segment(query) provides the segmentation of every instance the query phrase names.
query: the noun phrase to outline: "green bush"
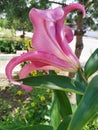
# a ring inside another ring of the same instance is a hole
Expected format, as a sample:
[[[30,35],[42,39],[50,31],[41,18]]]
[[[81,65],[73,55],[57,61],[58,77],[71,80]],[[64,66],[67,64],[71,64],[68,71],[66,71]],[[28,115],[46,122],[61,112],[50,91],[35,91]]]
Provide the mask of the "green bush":
[[[49,112],[49,106],[51,103],[51,94],[52,94],[50,90],[48,89],[33,89],[34,90],[30,93],[28,93],[23,90],[19,89],[19,87],[9,84],[5,89],[0,91],[0,106],[1,104],[0,111],[0,127],[1,129],[1,125],[4,130],[8,130],[16,127],[17,128],[21,126],[29,126],[36,125],[42,123],[47,123],[51,120],[48,118],[50,113]]]
[[[0,52],[7,53],[16,53],[17,50],[25,50],[26,46],[25,48],[25,42],[24,41],[20,41],[6,40],[0,40]]]

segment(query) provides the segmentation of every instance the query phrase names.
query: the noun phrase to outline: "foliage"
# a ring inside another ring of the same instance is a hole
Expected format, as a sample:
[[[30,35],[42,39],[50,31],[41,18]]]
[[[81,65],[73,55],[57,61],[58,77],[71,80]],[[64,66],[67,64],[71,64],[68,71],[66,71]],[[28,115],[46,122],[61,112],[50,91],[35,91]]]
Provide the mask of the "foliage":
[[[6,18],[8,21],[8,26],[10,29],[12,25],[16,31],[16,29],[19,30],[31,30],[31,24],[28,16],[29,12],[32,7],[40,8],[44,9],[49,7],[50,6],[50,2],[49,4],[48,0],[29,0],[31,1],[25,0],[20,0],[16,1],[12,0],[2,0],[4,1],[0,1],[0,4],[1,14],[4,13],[6,14]]]
[[[82,130],[97,130],[98,126],[98,113],[97,115],[98,109],[98,96],[97,91],[98,87],[97,85],[98,79],[98,75],[97,75],[92,79],[91,77],[91,81],[85,81],[84,78],[87,79],[98,70],[98,66],[95,66],[94,62],[98,63],[98,48],[91,56],[88,60],[84,68],[84,73],[83,70],[78,72],[76,80],[75,79],[71,79],[65,76],[58,76],[52,71],[51,70],[50,75],[46,75],[45,73],[35,72],[35,71],[31,73],[30,77],[27,78],[22,81],[26,84],[34,86],[39,88],[34,88],[32,92],[28,93],[11,84],[0,92],[0,105],[3,107],[0,107],[0,129],[3,130],[9,130],[14,129],[19,130],[30,129],[46,129],[46,128],[50,130]],[[78,96],[82,95],[82,97],[79,102],[79,104],[75,104],[73,106],[70,102],[69,97],[67,93],[67,91],[69,92],[74,91]],[[89,74],[89,69],[94,71]],[[54,89],[56,89],[52,91],[48,88]],[[48,125],[51,123],[52,127]],[[39,124],[44,124],[42,125]]]
[[[8,18],[7,27],[11,28],[11,26],[14,26],[14,28],[20,30],[24,30],[22,29],[29,30],[30,32],[31,28],[31,24],[29,20],[28,15],[29,12],[32,7],[44,9],[49,8],[50,5],[51,7],[52,2],[50,2],[47,0],[31,0],[30,2],[26,0],[19,0],[16,2],[17,1],[5,0],[7,1],[4,0],[0,1],[0,7],[1,13],[5,13],[6,15],[7,20]],[[98,21],[97,16],[98,18],[97,11],[98,4],[97,0],[86,0],[85,2],[84,0],[84,5],[86,9],[87,15],[84,21],[83,20],[84,26],[84,30],[88,28],[88,29],[90,28],[96,30],[94,29],[98,29],[97,27]],[[75,22],[72,23],[74,15],[69,15],[70,18],[69,18],[68,22],[72,24]],[[61,4],[64,5],[62,6],[66,5],[66,2],[65,2]],[[2,23],[3,27],[6,27],[5,24]],[[78,2],[80,1],[78,0],[74,0]],[[56,2],[59,4],[61,3]]]
[[[25,50],[26,49],[24,41],[20,41],[6,40],[0,40],[0,52],[7,53],[16,53],[17,50]]]
[[[51,101],[52,92],[48,89],[46,90],[40,89],[40,93],[38,89],[34,89],[32,93],[27,93],[24,91],[20,89],[16,86],[9,84],[5,89],[1,90],[0,95],[0,105],[3,107],[0,107],[0,128],[7,130],[10,129],[24,127],[30,126],[37,125],[41,123],[49,123],[50,121],[49,116],[49,112]]]
[[[98,70],[98,66],[94,64],[96,63],[97,65],[98,61],[98,49],[96,49],[94,53],[91,55],[86,64],[84,68],[84,70],[79,70],[77,74],[76,79],[73,80],[65,76],[60,76],[52,74],[40,77],[34,77],[34,79],[30,77],[27,78],[22,80],[24,83],[24,84],[41,88],[46,87],[44,88],[49,88],[54,89],[54,96],[55,100],[53,100],[53,106],[51,109],[51,123],[54,129],[55,130],[61,130],[64,125],[65,129],[63,130],[76,130],[89,129],[93,128],[96,130],[98,123],[94,127],[93,123],[91,124],[92,121],[97,122],[98,120],[97,121],[98,116],[97,117],[98,109],[98,87],[98,83],[97,85],[98,79],[98,75],[95,75],[92,79],[91,77],[91,81],[88,81],[87,79]],[[77,104],[77,109],[73,113],[72,110],[71,105],[69,100],[65,92],[69,91],[70,92],[74,90],[75,94],[76,93],[78,101]],[[92,70],[91,72],[89,71]],[[74,88],[69,88],[72,87]],[[78,91],[77,89],[78,86]],[[82,112],[82,116],[81,114]],[[96,116],[97,118],[95,118]],[[84,93],[81,93],[82,92]]]
[[[97,30],[98,28],[98,12],[97,14],[98,9],[97,11],[98,4],[97,0],[84,0],[86,1],[82,0],[73,0],[76,2],[83,4],[86,10],[86,16],[83,21],[83,27],[82,28],[85,34],[85,30],[86,31],[93,29],[91,30]],[[71,23],[72,26],[74,22],[73,21],[74,16],[75,16],[75,20],[76,22],[78,18],[77,15],[70,14],[69,17],[69,18],[68,22]],[[78,15],[79,17],[79,14]]]
[[[92,28],[90,29],[97,30],[98,28],[98,14],[97,13],[98,9],[97,11],[98,4],[97,0],[90,0],[92,1],[88,0],[85,2],[84,1],[85,8],[86,6],[87,16],[84,22],[86,26],[87,27]]]
[[[1,18],[0,21],[0,27],[1,27],[4,28],[2,27],[8,28],[8,21],[5,19]]]

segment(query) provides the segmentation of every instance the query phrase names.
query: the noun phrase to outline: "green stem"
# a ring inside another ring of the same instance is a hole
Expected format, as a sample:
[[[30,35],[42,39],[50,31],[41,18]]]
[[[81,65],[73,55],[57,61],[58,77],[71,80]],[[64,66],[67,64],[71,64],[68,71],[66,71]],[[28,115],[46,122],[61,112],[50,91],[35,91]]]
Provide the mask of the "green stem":
[[[87,85],[88,84],[85,76],[82,68],[80,69],[79,69],[77,73],[78,75],[78,80],[81,81],[83,81],[81,82],[85,84],[86,87]],[[77,79],[76,78],[76,80],[77,80]]]
[[[86,89],[87,84],[88,84],[86,79],[84,75],[84,73],[82,69],[82,68],[78,70],[76,79],[79,83],[80,81],[80,83],[84,90]],[[76,96],[77,106],[81,100],[82,96],[81,95],[77,95],[76,93]]]

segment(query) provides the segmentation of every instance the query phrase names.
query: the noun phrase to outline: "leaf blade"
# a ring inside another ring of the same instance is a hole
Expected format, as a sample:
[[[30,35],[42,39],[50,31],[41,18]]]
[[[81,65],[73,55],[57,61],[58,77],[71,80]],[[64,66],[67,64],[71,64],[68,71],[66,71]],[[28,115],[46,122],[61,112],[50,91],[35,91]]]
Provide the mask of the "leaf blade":
[[[55,95],[56,95],[59,102],[59,108],[61,115],[64,120],[65,116],[71,115],[72,114],[72,110],[71,105],[66,93],[63,91],[55,91]]]
[[[88,78],[94,73],[98,70],[98,49],[96,49],[92,54],[86,63],[84,68],[84,72],[87,79]]]
[[[75,83],[76,81],[73,80],[68,77],[64,76],[56,75],[44,75],[42,76],[30,77],[20,80],[24,83],[23,84],[36,87],[48,88],[56,90],[67,91],[67,92],[71,91],[69,92],[74,92],[78,94],[83,95],[84,91],[85,90],[81,87],[76,86]]]
[[[54,91],[52,98],[53,100],[52,99],[52,104],[50,112],[50,125],[54,126],[53,127],[53,130],[57,130],[57,128],[59,125],[61,121],[61,117],[59,109],[59,102],[57,97]]]
[[[73,116],[70,115],[66,116],[62,122],[60,124],[57,129],[58,130],[67,130],[69,124],[72,117]]]
[[[16,130],[53,130],[53,127],[44,125],[39,125],[37,126],[33,126],[23,127],[15,129]]]
[[[97,77],[96,75],[88,85],[87,89],[81,101],[80,102],[80,103],[73,117],[69,126],[68,130],[81,130],[86,123],[93,118],[98,111],[98,74]],[[82,112],[82,117],[81,115]]]

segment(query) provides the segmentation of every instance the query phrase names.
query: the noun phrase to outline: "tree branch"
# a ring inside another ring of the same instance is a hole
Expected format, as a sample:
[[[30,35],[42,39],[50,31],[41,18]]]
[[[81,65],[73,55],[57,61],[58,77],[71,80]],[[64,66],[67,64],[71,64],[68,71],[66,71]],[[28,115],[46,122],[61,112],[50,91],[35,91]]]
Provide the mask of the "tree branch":
[[[66,4],[64,3],[52,1],[47,1],[50,3],[58,4],[62,6],[66,6]]]

